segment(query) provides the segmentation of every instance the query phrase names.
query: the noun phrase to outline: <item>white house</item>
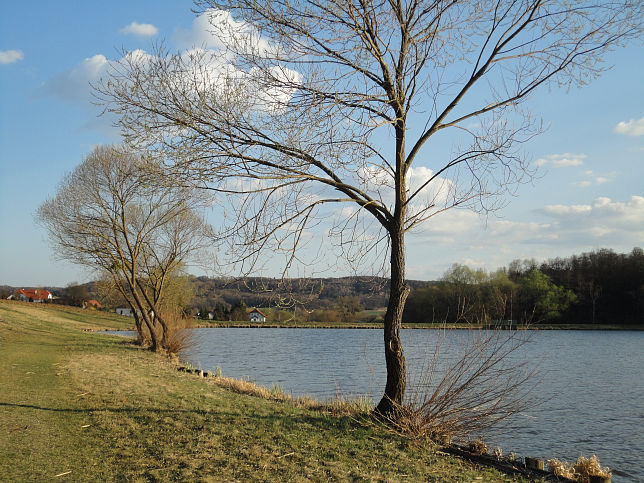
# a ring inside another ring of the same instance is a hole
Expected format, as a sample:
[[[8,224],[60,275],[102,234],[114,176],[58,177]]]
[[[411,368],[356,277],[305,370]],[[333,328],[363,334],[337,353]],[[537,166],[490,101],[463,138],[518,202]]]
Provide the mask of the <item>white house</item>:
[[[257,309],[253,309],[249,314],[249,320],[252,322],[265,322],[266,320],[266,315]]]
[[[52,300],[52,294],[48,290],[40,289],[21,289],[14,292],[10,299],[25,301],[40,303],[43,302],[48,302]]]
[[[116,308],[116,310],[115,310],[117,314],[126,316],[133,317],[133,314],[131,309],[129,308]]]

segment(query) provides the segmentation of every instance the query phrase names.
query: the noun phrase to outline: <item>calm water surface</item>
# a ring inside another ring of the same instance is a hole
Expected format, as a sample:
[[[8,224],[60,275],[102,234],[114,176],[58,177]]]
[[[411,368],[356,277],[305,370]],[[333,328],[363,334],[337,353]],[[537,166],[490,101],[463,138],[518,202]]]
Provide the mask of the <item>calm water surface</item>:
[[[518,361],[525,357],[533,365],[537,364],[541,381],[536,395],[545,400],[537,407],[516,416],[503,428],[481,435],[489,445],[501,447],[506,454],[513,452],[525,456],[574,460],[580,455],[597,455],[601,463],[614,471],[613,482],[644,481],[644,332],[558,331],[534,331],[530,340],[516,356]],[[194,330],[196,345],[184,357],[194,365],[210,371],[219,366],[226,377],[245,378],[265,386],[279,385],[294,396],[309,394],[321,399],[337,396],[368,395],[377,402],[382,394],[386,378],[383,350],[382,331],[353,329],[290,329],[211,328]],[[405,329],[402,334],[411,382],[436,346],[439,331]],[[469,331],[449,331],[443,344],[445,357],[455,357],[459,350],[456,341]]]

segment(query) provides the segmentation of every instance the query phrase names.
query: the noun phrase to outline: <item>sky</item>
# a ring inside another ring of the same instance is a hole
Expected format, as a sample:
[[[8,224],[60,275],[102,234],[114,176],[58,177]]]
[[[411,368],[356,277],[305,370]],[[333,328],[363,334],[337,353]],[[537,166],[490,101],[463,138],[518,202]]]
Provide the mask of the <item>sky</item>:
[[[0,284],[29,287],[60,286],[92,280],[93,273],[57,259],[43,229],[35,224],[34,215],[39,205],[54,193],[64,174],[74,169],[96,145],[119,142],[119,133],[93,102],[89,83],[99,79],[109,61],[121,58],[124,52],[140,49],[150,52],[154,44],[162,42],[173,51],[201,44],[207,37],[204,21],[191,12],[192,2],[175,0],[89,2],[36,0],[31,2],[3,2],[0,18]],[[529,105],[543,119],[547,130],[524,147],[540,175],[531,183],[520,186],[505,208],[485,218],[465,210],[452,210],[434,218],[425,226],[408,237],[408,279],[437,280],[453,262],[494,271],[516,259],[533,258],[539,261],[605,248],[625,254],[637,246],[644,247],[644,46],[641,41],[609,54],[605,60],[614,67],[584,88],[540,90]],[[202,269],[194,268],[194,274],[203,274]]]

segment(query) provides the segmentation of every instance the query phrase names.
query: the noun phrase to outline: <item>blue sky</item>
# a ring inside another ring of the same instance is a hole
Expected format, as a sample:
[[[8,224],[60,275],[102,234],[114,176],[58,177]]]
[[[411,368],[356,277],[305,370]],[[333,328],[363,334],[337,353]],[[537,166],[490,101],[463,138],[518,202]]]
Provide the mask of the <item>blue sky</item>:
[[[188,1],[84,2],[64,1],[4,2],[0,22],[0,283],[18,286],[64,285],[91,280],[93,274],[55,259],[42,229],[34,225],[33,215],[40,203],[53,194],[64,173],[73,169],[96,144],[118,142],[118,134],[92,103],[88,81],[96,80],[105,62],[122,57],[121,50],[143,49],[149,52],[154,42],[164,41],[172,50],[202,43],[205,34]],[[408,277],[415,279],[436,279],[454,262],[492,270],[518,258],[547,259],[605,247],[628,253],[634,246],[644,246],[644,47],[641,42],[610,54],[606,60],[615,66],[585,89],[539,91],[529,105],[546,122],[547,131],[524,147],[540,171],[540,176],[531,184],[521,186],[506,208],[487,219],[458,209],[439,216],[408,238]]]

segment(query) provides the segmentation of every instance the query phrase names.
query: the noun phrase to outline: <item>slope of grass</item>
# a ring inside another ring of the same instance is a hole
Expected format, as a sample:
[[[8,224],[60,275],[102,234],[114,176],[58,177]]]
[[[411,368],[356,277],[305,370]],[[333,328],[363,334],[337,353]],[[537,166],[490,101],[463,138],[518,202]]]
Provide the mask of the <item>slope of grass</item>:
[[[480,468],[454,457],[436,453],[432,448],[410,442],[358,416],[339,416],[232,392],[195,376],[178,372],[171,363],[139,348],[122,338],[82,331],[107,324],[101,313],[67,311],[45,306],[0,301],[0,429],[0,481],[193,481],[325,481],[329,480],[376,481],[514,481],[511,477],[487,468]]]

